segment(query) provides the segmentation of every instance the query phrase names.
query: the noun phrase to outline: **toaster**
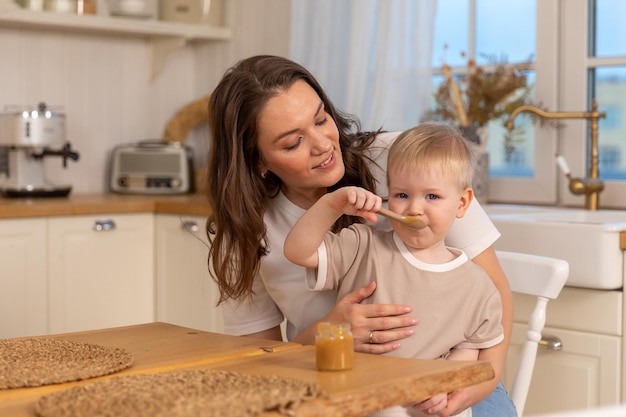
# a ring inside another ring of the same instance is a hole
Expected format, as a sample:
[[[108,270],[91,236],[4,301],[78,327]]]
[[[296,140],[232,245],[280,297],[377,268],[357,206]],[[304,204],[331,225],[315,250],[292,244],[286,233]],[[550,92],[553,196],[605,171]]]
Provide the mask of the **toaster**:
[[[135,143],[118,145],[112,150],[109,167],[109,187],[112,192],[131,194],[183,194],[195,191],[193,160],[193,154],[190,148],[178,142],[165,142],[158,140],[145,140]]]

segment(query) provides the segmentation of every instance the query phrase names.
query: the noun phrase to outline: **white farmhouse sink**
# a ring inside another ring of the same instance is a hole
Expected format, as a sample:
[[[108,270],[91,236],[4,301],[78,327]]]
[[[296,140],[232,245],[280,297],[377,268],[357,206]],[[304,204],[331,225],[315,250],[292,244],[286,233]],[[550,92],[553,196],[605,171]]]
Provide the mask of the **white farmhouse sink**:
[[[566,259],[570,265],[570,275],[566,285],[570,286],[599,289],[620,289],[623,285],[625,273],[624,251],[620,249],[620,232],[626,231],[626,211],[569,209],[531,206],[527,207],[521,206],[507,206],[486,208],[491,219],[503,235],[496,243],[496,249],[523,252]]]

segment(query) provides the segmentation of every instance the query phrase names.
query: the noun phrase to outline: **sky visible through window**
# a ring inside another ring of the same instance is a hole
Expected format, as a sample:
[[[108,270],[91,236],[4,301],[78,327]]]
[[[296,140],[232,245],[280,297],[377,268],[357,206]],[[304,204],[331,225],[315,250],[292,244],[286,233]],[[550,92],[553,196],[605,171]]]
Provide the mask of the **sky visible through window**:
[[[532,56],[535,50],[535,0],[522,0],[504,3],[500,0],[476,0],[475,55],[479,64],[484,64],[483,54],[500,56],[511,62],[521,62]],[[460,54],[470,52],[469,23],[469,0],[438,0],[433,51],[433,67],[438,68],[445,62],[452,66],[463,66],[466,61]],[[448,50],[444,52],[444,45],[448,46]]]

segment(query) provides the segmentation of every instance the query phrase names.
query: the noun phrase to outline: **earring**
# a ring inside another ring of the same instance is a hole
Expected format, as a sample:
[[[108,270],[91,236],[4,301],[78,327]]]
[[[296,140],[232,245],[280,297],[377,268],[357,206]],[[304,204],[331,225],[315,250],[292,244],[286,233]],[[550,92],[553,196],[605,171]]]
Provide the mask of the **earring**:
[[[262,179],[266,179],[267,177],[267,172],[261,172],[260,175]]]

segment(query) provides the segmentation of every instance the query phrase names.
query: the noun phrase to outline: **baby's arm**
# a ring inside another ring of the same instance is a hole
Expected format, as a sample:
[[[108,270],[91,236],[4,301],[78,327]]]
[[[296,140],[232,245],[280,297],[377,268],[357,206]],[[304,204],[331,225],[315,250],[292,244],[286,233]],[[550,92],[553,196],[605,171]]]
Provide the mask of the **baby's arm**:
[[[284,251],[285,257],[295,264],[305,267],[314,268],[318,267],[318,259],[317,250],[322,243],[325,235],[340,216],[344,214],[361,216],[371,221],[377,221],[374,212],[379,210],[382,204],[381,198],[363,188],[355,187],[343,187],[333,192],[325,194],[312,205],[298,221],[291,230],[284,243]]]
[[[461,348],[452,348],[446,360],[470,361],[477,361],[479,354],[479,349]]]

